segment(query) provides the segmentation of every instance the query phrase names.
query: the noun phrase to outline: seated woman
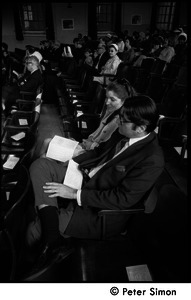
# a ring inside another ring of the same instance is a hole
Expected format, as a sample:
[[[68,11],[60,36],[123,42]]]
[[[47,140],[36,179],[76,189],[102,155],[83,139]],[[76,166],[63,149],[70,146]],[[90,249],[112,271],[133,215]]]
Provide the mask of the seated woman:
[[[136,95],[136,91],[134,89],[126,79],[122,79],[119,83],[115,81],[109,84],[106,89],[106,110],[103,117],[100,122],[100,124],[96,131],[90,134],[87,139],[83,139],[82,143],[78,145],[74,153],[73,157],[81,153],[99,146],[100,143],[106,141],[110,138],[112,134],[118,127],[119,112],[126,99]],[[41,147],[41,152],[40,157],[46,157],[45,153],[51,138],[45,140],[42,149]]]
[[[109,47],[109,53],[110,57],[108,61],[106,63],[102,69],[102,70],[100,74],[108,74],[115,75],[118,67],[121,62],[121,61],[117,54],[118,52],[118,46],[115,44],[111,44]],[[97,77],[99,76],[95,76],[93,79],[93,81],[96,81],[102,84],[104,84],[104,78],[103,76]],[[106,86],[109,82],[109,77],[107,77],[105,82],[106,84]]]

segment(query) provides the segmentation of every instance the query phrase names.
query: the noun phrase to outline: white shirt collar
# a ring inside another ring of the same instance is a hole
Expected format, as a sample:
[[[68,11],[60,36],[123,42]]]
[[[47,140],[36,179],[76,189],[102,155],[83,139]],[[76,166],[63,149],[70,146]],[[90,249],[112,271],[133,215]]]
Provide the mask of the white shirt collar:
[[[129,146],[135,143],[136,142],[137,142],[147,137],[150,133],[148,133],[148,134],[142,137],[136,138],[130,138],[129,141]]]

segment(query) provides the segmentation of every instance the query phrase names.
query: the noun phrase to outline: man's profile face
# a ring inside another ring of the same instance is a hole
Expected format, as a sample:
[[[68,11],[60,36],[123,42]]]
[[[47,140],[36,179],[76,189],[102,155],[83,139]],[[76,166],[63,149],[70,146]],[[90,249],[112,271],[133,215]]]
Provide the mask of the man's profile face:
[[[121,134],[128,138],[132,138],[137,137],[136,131],[136,127],[134,123],[129,119],[128,118],[125,113],[123,108],[122,108],[119,115],[119,125],[118,129],[120,134]]]

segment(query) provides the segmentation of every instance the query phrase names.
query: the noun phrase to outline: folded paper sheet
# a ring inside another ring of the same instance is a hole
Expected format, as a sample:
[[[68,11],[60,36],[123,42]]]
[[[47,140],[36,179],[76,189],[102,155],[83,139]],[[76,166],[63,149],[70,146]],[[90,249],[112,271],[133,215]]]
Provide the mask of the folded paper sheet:
[[[77,189],[81,189],[83,178],[82,172],[78,169],[78,164],[72,160],[70,160],[68,165],[63,184],[64,184],[72,188]]]
[[[55,135],[54,137],[49,144],[48,151],[47,149],[46,157],[54,159],[60,161],[64,162],[71,159],[73,156],[75,150],[79,142],[69,139]]]

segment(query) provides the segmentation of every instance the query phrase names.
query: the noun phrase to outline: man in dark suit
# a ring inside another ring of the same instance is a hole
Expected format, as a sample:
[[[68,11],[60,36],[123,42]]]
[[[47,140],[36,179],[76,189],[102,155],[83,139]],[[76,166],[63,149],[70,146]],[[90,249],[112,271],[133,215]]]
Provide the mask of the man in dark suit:
[[[97,51],[98,55],[94,60],[93,66],[94,70],[93,75],[99,75],[102,70],[102,68],[106,63],[110,57],[108,51],[106,50],[106,46],[107,45],[99,43],[101,44],[98,44]]]
[[[38,210],[42,227],[43,238],[46,245],[43,251],[43,255],[47,254],[52,245],[59,245],[61,240],[60,233],[79,238],[99,239],[101,235],[101,221],[98,215],[98,211],[102,209],[125,209],[136,206],[141,200],[147,191],[152,187],[163,170],[164,166],[164,160],[162,151],[158,143],[156,134],[154,130],[157,124],[158,119],[158,115],[155,103],[149,97],[140,95],[126,100],[121,110],[120,121],[119,128],[107,142],[103,143],[98,147],[73,158],[84,175],[84,179],[81,189],[77,190],[64,185],[63,182],[68,163],[62,163],[45,158],[37,159],[31,166],[30,171],[35,197],[35,204]],[[127,219],[119,219],[112,219],[111,223],[107,224],[108,235],[111,236],[120,233]],[[69,205],[58,214],[58,208],[57,197],[61,197],[64,203],[69,201]]]
[[[43,82],[43,78],[42,74],[40,70],[40,66],[38,58],[35,56],[31,56],[26,59],[26,63],[25,61],[27,71],[25,75],[21,77],[22,76],[18,76],[15,85],[9,86],[4,86],[2,89],[2,102],[5,106],[6,111],[8,112],[11,107],[11,106],[15,104],[15,100],[19,98],[20,96],[20,91],[30,92],[35,94],[36,93],[38,88]]]

